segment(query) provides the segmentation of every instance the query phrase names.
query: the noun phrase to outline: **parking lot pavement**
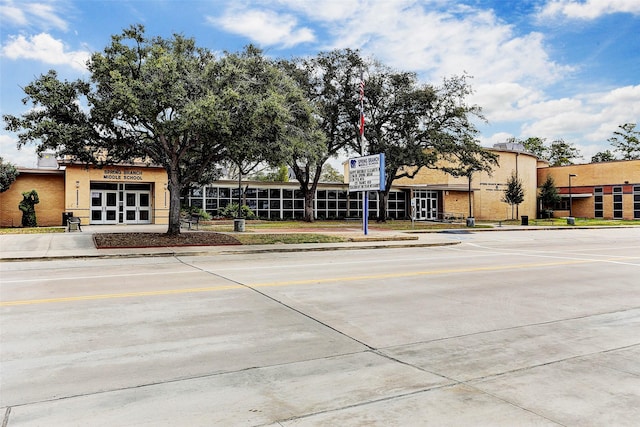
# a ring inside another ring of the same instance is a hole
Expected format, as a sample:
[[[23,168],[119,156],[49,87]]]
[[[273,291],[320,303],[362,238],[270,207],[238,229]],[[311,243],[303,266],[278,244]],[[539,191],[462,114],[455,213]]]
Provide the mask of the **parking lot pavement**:
[[[2,264],[0,412],[5,426],[72,425],[113,426],[143,425],[358,426],[484,425],[491,426],[636,426],[640,415],[640,300],[637,277],[640,266],[640,229],[624,230],[597,230],[452,234],[451,239],[469,238],[456,246],[344,252],[237,254],[230,256],[182,256],[171,258],[53,260]]]

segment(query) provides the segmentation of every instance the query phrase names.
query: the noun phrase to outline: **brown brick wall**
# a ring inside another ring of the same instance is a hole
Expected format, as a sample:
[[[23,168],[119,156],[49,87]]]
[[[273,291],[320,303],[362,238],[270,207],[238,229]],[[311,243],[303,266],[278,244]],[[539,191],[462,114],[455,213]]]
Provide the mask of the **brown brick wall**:
[[[603,219],[614,219],[613,204],[613,187],[623,187],[623,219],[634,220],[634,201],[633,188],[640,186],[640,159],[631,161],[619,161],[568,166],[539,168],[537,172],[540,185],[545,181],[548,175],[553,177],[556,186],[561,194],[569,195],[569,174],[577,175],[571,178],[571,191],[573,195],[585,194],[590,196],[585,198],[574,196],[572,204],[572,214],[577,217],[590,218],[595,218],[595,206],[594,189],[600,186],[603,190]],[[556,210],[553,216],[560,217],[569,215],[569,210]]]
[[[40,202],[35,207],[37,222],[38,226],[58,226],[62,225],[62,213],[64,210],[64,176],[62,172],[52,171],[52,173],[22,173],[6,192],[0,194],[0,226],[5,227],[20,227],[22,222],[22,213],[17,206],[23,199],[22,193],[33,190],[37,191]]]

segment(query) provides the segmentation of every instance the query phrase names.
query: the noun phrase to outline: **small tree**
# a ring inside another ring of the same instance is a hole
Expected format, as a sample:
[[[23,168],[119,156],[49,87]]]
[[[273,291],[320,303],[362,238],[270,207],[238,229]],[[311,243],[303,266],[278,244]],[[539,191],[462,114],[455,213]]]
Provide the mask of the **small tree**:
[[[614,131],[614,136],[607,140],[615,147],[615,151],[621,153],[623,160],[629,160],[640,159],[640,131],[635,130],[637,124],[633,123],[628,123],[619,126],[620,131]]]
[[[0,156],[0,193],[7,191],[11,185],[16,179],[19,173],[13,164],[3,161],[5,160]]]
[[[511,207],[511,219],[514,219],[514,206],[518,205],[524,201],[524,195],[525,193],[523,187],[522,182],[517,176],[514,171],[507,183],[507,188],[505,189],[502,201],[510,205]]]
[[[547,177],[541,188],[539,197],[542,207],[547,214],[547,218],[551,216],[552,210],[556,203],[559,202],[560,198],[557,187],[555,185],[553,178],[548,174]]]
[[[37,227],[37,221],[35,209],[35,205],[39,203],[39,199],[37,191],[35,189],[28,192],[22,192],[23,200],[19,204],[19,208],[22,212],[22,227]]]

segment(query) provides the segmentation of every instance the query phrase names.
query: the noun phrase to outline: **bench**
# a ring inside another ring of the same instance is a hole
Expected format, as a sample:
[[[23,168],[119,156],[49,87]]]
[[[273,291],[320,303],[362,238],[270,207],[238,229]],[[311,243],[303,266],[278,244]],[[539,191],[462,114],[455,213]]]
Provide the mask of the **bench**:
[[[182,217],[181,220],[181,227],[188,227],[188,230],[191,230],[194,226],[196,230],[199,227],[200,215],[196,214],[190,214],[190,215]]]
[[[81,219],[78,217],[72,216],[67,219],[67,223],[68,229],[69,232],[74,231],[82,231],[81,228]]]

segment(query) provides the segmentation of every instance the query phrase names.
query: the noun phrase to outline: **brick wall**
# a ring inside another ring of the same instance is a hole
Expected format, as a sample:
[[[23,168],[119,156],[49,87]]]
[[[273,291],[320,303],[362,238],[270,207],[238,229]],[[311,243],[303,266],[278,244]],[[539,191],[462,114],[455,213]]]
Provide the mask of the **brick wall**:
[[[36,216],[38,226],[62,226],[62,213],[64,209],[64,172],[56,170],[44,172],[39,170],[20,174],[17,179],[6,192],[0,194],[0,227],[20,227],[22,223],[22,213],[18,207],[23,198],[22,193],[33,190],[37,191],[40,202],[35,205]]]

